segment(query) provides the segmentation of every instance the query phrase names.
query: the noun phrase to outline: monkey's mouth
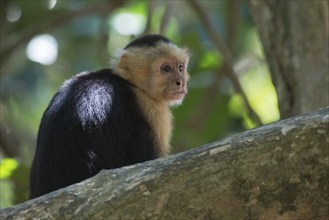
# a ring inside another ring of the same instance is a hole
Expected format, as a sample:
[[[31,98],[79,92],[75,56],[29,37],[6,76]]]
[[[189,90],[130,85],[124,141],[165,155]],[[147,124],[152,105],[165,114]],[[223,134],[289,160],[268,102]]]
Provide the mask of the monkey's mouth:
[[[167,93],[167,98],[170,100],[176,101],[177,100],[181,100],[185,97],[186,93],[185,91],[179,91],[181,92],[176,92],[168,94]]]

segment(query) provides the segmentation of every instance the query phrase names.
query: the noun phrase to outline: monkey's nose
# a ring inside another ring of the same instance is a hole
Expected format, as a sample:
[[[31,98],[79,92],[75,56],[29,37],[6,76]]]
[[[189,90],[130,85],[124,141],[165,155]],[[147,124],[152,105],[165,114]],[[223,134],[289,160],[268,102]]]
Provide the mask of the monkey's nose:
[[[175,86],[180,87],[184,87],[185,84],[183,80],[178,80],[175,82]]]

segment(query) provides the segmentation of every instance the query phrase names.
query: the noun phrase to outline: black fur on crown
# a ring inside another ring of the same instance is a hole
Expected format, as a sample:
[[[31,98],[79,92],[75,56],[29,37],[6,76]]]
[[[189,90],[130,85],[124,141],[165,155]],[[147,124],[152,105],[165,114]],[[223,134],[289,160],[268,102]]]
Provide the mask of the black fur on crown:
[[[134,47],[150,47],[154,46],[159,42],[171,43],[171,41],[167,38],[161,35],[153,34],[151,35],[146,35],[136,39],[128,44],[124,49],[126,49]]]

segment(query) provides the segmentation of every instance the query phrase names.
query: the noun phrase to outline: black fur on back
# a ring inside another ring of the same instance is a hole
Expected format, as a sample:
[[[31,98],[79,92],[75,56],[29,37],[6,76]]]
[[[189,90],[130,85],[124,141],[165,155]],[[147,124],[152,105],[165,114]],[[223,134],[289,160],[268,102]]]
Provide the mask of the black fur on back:
[[[133,92],[129,83],[113,73],[109,68],[103,70],[77,75],[66,82],[55,95],[43,115],[38,134],[36,151],[31,170],[30,181],[30,199],[81,181],[97,174],[100,170],[116,168],[149,160],[159,157],[157,150],[157,144],[152,129],[144,118],[137,103]]]
[[[134,47],[150,47],[154,46],[159,42],[171,43],[171,41],[167,38],[161,35],[154,34],[152,35],[146,35],[139,38],[138,38],[127,45],[124,49],[126,49]]]

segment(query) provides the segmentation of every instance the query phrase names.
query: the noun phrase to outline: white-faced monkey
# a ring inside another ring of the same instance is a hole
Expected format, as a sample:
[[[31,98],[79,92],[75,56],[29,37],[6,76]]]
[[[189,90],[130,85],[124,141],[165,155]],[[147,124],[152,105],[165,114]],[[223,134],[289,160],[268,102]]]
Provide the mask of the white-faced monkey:
[[[31,170],[30,181],[30,199],[69,185],[76,183],[93,176],[103,169],[111,169],[146,161],[154,159],[168,154],[172,127],[172,118],[170,106],[180,104],[187,93],[187,83],[189,76],[186,69],[189,61],[189,54],[187,49],[177,47],[168,39],[159,35],[146,35],[131,42],[123,49],[119,56],[113,63],[113,68],[79,74],[66,81],[52,99],[42,118],[38,134],[36,151]]]

